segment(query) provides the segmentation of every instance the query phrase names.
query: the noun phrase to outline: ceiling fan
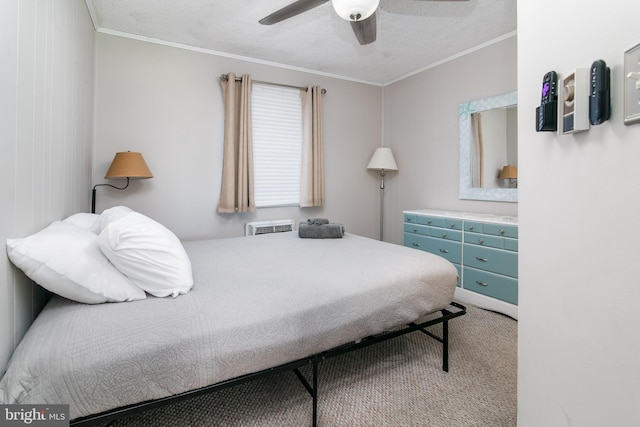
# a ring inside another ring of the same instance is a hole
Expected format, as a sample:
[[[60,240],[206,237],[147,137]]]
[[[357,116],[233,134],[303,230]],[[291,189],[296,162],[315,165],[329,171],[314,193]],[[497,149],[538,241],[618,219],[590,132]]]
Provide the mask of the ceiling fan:
[[[375,41],[377,28],[376,21],[376,11],[381,0],[331,0],[335,12],[342,18],[350,22],[355,35],[360,45],[365,45]],[[265,25],[271,25],[282,21],[302,13],[319,6],[330,0],[298,0],[280,9],[260,20],[259,23]]]

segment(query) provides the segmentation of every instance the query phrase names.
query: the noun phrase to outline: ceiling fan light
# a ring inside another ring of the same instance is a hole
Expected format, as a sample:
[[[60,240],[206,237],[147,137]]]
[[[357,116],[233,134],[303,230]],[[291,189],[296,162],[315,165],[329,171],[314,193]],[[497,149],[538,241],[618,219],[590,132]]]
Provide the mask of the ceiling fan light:
[[[337,14],[342,18],[349,21],[360,21],[369,18],[376,10],[379,4],[380,0],[332,0],[333,7]]]

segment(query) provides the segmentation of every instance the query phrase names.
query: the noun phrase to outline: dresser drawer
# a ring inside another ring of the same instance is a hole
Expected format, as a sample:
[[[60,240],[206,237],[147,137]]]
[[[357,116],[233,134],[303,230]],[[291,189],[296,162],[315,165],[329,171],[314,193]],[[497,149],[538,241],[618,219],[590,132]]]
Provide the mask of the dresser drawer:
[[[504,240],[504,248],[507,250],[518,252],[518,239],[514,239],[506,238]]]
[[[462,232],[454,230],[442,228],[430,227],[429,234],[432,237],[442,239],[455,241],[460,242],[462,241]]]
[[[429,235],[429,227],[428,227],[421,225],[408,223],[404,223],[404,231],[407,233],[419,234],[424,235]]]
[[[415,214],[411,214],[405,213],[404,216],[404,222],[409,223],[417,223]]]
[[[445,224],[446,228],[454,230],[462,230],[463,225],[463,221],[461,219],[453,218],[446,218]]]
[[[500,249],[504,249],[504,238],[499,237],[497,236],[466,232],[465,231],[464,238],[464,242],[467,243],[482,246],[486,246]]]
[[[423,243],[424,245],[421,249],[443,257],[453,263],[461,264],[462,259],[461,253],[462,251],[462,243],[429,237],[426,237]]]
[[[436,217],[420,215],[416,215],[416,219],[417,223],[436,227],[446,227],[446,218],[442,217]]]
[[[463,288],[472,291],[516,305],[518,302],[518,283],[516,279],[511,278],[468,267],[464,267],[463,272]]]
[[[464,265],[513,277],[518,277],[518,254],[514,252],[468,244],[464,244]]]
[[[404,235],[404,246],[416,249],[423,249],[426,245],[425,241],[426,237],[424,236],[413,233],[405,232]]]
[[[461,243],[423,236],[421,235],[410,233],[404,233],[404,246],[429,252],[440,256],[455,264],[460,264],[462,259],[461,252],[462,247]]]
[[[474,221],[465,220],[464,223],[464,227],[465,231],[470,232],[479,233],[483,233],[483,223]]]
[[[512,238],[518,238],[518,227],[516,226],[502,224],[488,223],[483,223],[482,227],[483,233],[495,235]]]

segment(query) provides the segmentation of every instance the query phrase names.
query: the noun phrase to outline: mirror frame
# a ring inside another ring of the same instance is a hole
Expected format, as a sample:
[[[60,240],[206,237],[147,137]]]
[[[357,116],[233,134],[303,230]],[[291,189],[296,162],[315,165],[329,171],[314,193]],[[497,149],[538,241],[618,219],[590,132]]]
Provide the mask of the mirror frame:
[[[472,131],[471,128],[471,113],[484,111],[492,109],[501,108],[517,105],[517,91],[513,91],[505,94],[478,100],[469,101],[459,106],[459,199],[511,202],[518,202],[518,192],[517,188],[488,188],[472,187],[471,164]]]

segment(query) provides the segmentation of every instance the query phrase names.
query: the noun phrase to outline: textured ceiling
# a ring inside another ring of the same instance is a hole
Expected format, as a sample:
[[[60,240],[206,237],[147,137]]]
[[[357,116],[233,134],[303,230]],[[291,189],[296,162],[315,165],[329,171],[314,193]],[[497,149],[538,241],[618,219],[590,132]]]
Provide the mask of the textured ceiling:
[[[86,0],[98,31],[155,39],[249,59],[302,69],[353,80],[377,84],[385,84],[473,48],[514,33],[516,29],[516,0],[478,0],[456,1],[418,0],[381,0],[377,15],[377,41],[361,47],[356,40],[349,23],[336,15],[330,2],[282,22],[269,26],[259,25],[258,20],[293,2],[293,0]]]

